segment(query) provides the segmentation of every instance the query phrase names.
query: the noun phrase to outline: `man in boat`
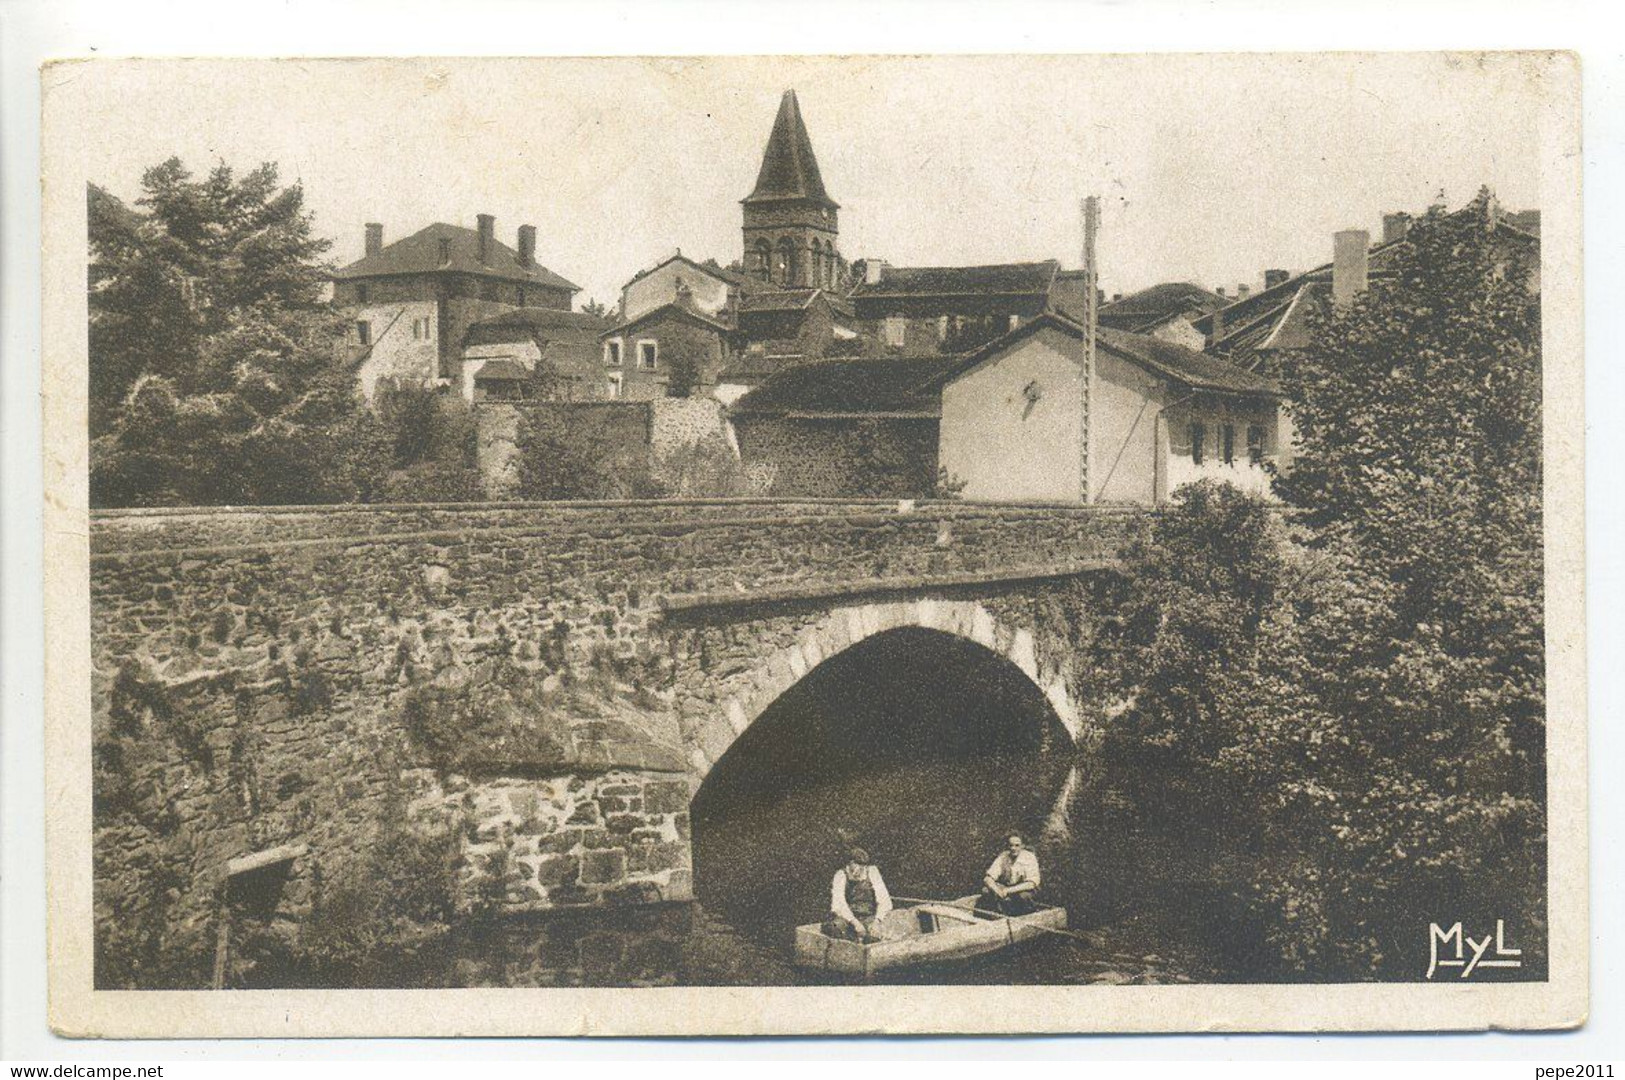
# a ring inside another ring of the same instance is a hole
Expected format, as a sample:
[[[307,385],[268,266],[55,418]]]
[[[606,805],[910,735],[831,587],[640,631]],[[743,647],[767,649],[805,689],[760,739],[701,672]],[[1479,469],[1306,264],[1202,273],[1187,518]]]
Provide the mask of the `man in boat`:
[[[822,930],[828,936],[863,942],[882,940],[882,924],[892,911],[892,900],[880,873],[864,849],[855,847],[849,853],[847,863],[834,874],[831,887],[830,912]]]
[[[975,906],[980,910],[1013,916],[1029,914],[1037,909],[1036,893],[1041,884],[1041,873],[1036,855],[1026,847],[1022,834],[1012,832],[1006,838],[1006,847],[994,860],[984,876],[984,889]]]

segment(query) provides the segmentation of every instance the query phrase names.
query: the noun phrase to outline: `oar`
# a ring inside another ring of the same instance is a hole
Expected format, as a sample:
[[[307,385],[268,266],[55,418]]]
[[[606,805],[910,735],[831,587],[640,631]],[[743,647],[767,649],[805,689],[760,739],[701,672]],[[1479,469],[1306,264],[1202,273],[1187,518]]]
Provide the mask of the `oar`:
[[[892,900],[918,904],[932,904],[959,908],[989,917],[1011,921],[1016,917],[973,907],[967,909],[953,901],[897,896],[893,896]],[[1032,929],[1068,938],[1091,947],[1097,947],[1098,943],[1087,936],[1073,931],[1030,924],[1023,924]],[[1054,905],[1039,905],[1052,909]]]

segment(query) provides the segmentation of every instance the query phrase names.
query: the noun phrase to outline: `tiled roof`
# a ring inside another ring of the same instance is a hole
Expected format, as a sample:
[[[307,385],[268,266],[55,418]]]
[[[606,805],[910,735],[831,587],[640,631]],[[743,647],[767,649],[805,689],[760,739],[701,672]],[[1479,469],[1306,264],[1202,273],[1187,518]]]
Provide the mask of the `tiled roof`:
[[[743,298],[740,305],[740,312],[774,312],[806,309],[813,301],[821,290],[814,288],[798,288],[758,292]]]
[[[348,279],[433,272],[457,272],[534,283],[541,286],[577,292],[579,287],[540,265],[520,266],[515,250],[493,238],[486,263],[478,260],[478,231],[443,223],[435,223],[411,235],[386,246],[376,254],[367,256],[334,272],[334,278]],[[449,242],[449,261],[441,258],[441,239]]]
[[[858,285],[851,295],[854,300],[896,296],[1025,295],[1047,295],[1059,268],[1058,262],[1050,260],[1044,262],[952,267],[885,267],[878,283]]]
[[[755,187],[743,201],[747,203],[797,199],[810,200],[832,208],[838,206],[826,191],[794,91],[788,89],[784,94],[766,149]]]
[[[1155,337],[1099,326],[1096,339],[1098,347],[1195,389],[1237,394],[1279,396],[1280,390],[1274,381],[1236,366],[1224,360]],[[1084,326],[1052,311],[1034,318],[964,358],[941,379],[944,384],[1045,328],[1052,327],[1081,343],[1085,333]]]
[[[496,381],[527,381],[531,376],[530,371],[518,363],[505,359],[494,359],[486,362],[476,370],[474,377],[476,383],[487,380]]]
[[[603,338],[625,333],[653,320],[657,317],[674,314],[697,322],[723,333],[730,333],[734,328],[714,315],[703,312],[674,300],[642,313],[632,319],[623,321],[599,332],[598,337]]]
[[[932,418],[940,414],[940,377],[961,363],[957,357],[832,359],[800,364],[782,370],[735,402],[728,412],[732,415],[826,416],[868,414],[906,414]]]
[[[700,265],[702,269],[719,277],[736,287],[742,296],[746,296],[761,292],[775,292],[780,287],[769,281],[720,264],[716,259],[707,259]]]
[[[478,321],[470,325],[465,337],[465,345],[496,344],[500,343],[565,339],[595,341],[600,333],[609,325],[607,320],[587,313],[559,309],[521,308]]]
[[[1297,348],[1308,343],[1302,327],[1309,311],[1326,297],[1332,277],[1332,263],[1326,263],[1192,321],[1195,327],[1210,338],[1209,350],[1239,359],[1258,349]],[[1395,270],[1401,256],[1407,249],[1407,241],[1403,238],[1371,246],[1368,256],[1368,274],[1375,280]],[[1530,244],[1538,244],[1538,236],[1517,225],[1508,223],[1507,217],[1521,217],[1526,226],[1532,219],[1538,230],[1538,211],[1501,217],[1495,224],[1505,235]],[[1220,338],[1212,341],[1215,316],[1222,321]],[[1451,216],[1473,212],[1471,206],[1452,212]]]
[[[1225,298],[1191,283],[1171,282],[1155,285],[1102,305],[1099,309],[1099,316],[1123,319],[1153,316],[1158,323],[1171,314],[1182,314],[1195,311],[1207,312],[1225,306],[1228,302]]]
[[[1230,362],[1152,336],[1099,327],[1097,333],[1098,345],[1141,365],[1156,370],[1193,388],[1239,394],[1280,396],[1280,387],[1275,381],[1238,367]]]

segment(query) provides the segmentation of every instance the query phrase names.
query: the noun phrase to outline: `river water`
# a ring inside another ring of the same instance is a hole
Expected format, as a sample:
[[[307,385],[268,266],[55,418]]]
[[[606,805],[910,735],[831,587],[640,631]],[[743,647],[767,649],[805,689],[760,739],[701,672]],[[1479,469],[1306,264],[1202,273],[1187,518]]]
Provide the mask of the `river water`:
[[[460,944],[449,980],[458,985],[779,985],[821,981],[791,966],[794,927],[823,919],[829,908],[830,879],[852,844],[866,847],[895,896],[951,899],[973,893],[1009,831],[1022,831],[1043,864],[1043,901],[1064,906],[1087,942],[1050,934],[1020,948],[960,963],[886,974],[881,981],[991,984],[1162,983],[1221,977],[1200,871],[1139,827],[1130,803],[1067,738],[1044,699],[1015,668],[970,644],[927,632],[894,632],[856,647],[809,674],[745,732],[707,779],[691,811],[696,903],[646,911],[596,912],[524,920]]]

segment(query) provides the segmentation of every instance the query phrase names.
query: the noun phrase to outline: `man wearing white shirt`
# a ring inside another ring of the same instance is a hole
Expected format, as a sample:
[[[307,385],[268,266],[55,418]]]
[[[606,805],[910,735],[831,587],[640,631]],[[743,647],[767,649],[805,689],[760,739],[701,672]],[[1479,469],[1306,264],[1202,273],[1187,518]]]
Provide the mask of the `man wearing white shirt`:
[[[993,860],[984,877],[984,889],[976,904],[978,909],[1006,915],[1022,915],[1036,910],[1036,892],[1041,884],[1041,873],[1036,855],[1025,847],[1024,838],[1018,833],[1011,833],[1006,838],[1006,848]]]

